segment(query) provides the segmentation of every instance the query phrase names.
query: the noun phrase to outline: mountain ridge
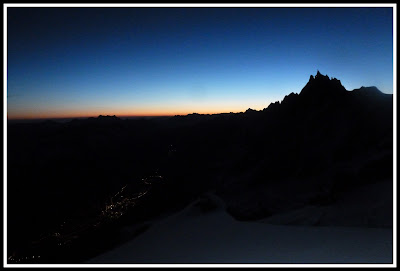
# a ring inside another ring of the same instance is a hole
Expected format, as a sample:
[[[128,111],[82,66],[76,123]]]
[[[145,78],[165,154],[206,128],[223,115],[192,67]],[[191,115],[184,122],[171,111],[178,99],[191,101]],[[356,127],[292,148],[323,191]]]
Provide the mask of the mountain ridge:
[[[193,114],[164,118],[136,119],[121,119],[115,116],[102,116],[63,123],[34,123],[27,125],[16,123],[8,123],[8,176],[8,213],[10,253],[32,247],[29,241],[40,239],[40,232],[59,232],[57,227],[68,217],[79,225],[82,217],[95,216],[103,209],[105,200],[126,185],[133,188],[140,186],[141,181],[153,176],[162,176],[163,181],[162,192],[149,194],[141,207],[137,204],[132,214],[122,221],[135,221],[184,206],[203,192],[213,190],[226,204],[227,211],[237,220],[256,220],[305,209],[322,209],[329,213],[336,208],[331,224],[337,225],[346,220],[346,212],[342,212],[337,204],[346,203],[347,198],[357,198],[358,192],[370,185],[389,184],[393,179],[393,95],[362,95],[369,90],[365,87],[360,91],[344,91],[339,81],[317,73],[303,89],[300,94],[290,92],[283,100],[272,103],[262,111],[250,110],[240,113],[225,113],[210,115]],[[376,206],[374,212],[384,214],[379,220],[361,204],[359,210],[350,213],[355,219],[352,226],[369,227],[391,226],[391,201],[390,184],[378,196],[385,204]],[[65,247],[44,247],[51,254]],[[79,242],[73,240],[74,248],[80,248]],[[26,224],[30,224],[30,231],[26,231]],[[343,205],[351,209],[352,205]],[[61,259],[68,262],[73,259]]]

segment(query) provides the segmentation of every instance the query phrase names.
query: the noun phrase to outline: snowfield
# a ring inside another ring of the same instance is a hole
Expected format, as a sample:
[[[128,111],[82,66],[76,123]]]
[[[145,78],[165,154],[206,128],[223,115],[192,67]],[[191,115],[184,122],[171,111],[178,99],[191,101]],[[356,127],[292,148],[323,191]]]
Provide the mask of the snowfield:
[[[309,226],[303,221],[303,225],[277,225],[277,218],[273,218],[275,224],[266,223],[266,221],[250,222],[237,221],[225,212],[225,206],[221,199],[210,193],[205,200],[212,203],[210,208],[201,208],[204,204],[205,199],[200,199],[192,203],[180,212],[156,222],[145,232],[134,239],[114,249],[89,260],[86,264],[352,264],[392,264],[392,251],[393,245],[391,228],[374,228],[342,226]]]

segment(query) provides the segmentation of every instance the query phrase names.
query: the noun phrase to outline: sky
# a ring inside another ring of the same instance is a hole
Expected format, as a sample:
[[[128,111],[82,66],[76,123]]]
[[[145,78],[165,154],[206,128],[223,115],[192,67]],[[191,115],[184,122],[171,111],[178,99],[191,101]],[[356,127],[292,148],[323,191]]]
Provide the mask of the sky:
[[[208,114],[230,112],[243,112],[249,108],[261,110],[272,102],[279,101],[292,92],[299,93],[311,76],[319,70],[322,74],[339,79],[348,91],[363,86],[375,86],[385,93],[393,93],[393,21],[392,8],[274,8],[270,7],[244,8],[171,8],[116,8],[78,8],[74,7],[40,8],[7,7],[7,108],[8,119],[71,117],[85,117],[103,115],[132,116],[154,116],[196,113]]]

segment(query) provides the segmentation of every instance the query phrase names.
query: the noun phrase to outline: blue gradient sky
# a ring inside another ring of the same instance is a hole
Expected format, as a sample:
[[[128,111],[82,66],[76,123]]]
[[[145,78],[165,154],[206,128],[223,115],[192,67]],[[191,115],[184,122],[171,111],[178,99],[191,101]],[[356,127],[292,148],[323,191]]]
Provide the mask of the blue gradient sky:
[[[315,75],[318,69],[323,74],[338,78],[347,90],[367,86],[376,86],[385,93],[393,93],[393,59],[392,8],[39,8],[8,8],[8,118],[21,118],[95,116],[101,114],[124,115],[169,115],[194,113],[240,112],[250,108],[259,110],[293,92],[299,93],[311,74]]]

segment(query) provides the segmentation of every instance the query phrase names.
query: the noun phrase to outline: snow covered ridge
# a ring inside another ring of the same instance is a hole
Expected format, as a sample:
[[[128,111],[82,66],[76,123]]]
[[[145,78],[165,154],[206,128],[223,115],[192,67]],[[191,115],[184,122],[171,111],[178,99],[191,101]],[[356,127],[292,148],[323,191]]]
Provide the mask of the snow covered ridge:
[[[342,227],[336,226],[314,227],[307,225],[300,226],[274,225],[257,221],[247,222],[237,221],[225,212],[225,203],[214,195],[210,194],[194,202],[180,212],[155,223],[148,230],[131,241],[96,257],[88,261],[87,264],[388,264],[392,264],[392,229],[382,228]]]

